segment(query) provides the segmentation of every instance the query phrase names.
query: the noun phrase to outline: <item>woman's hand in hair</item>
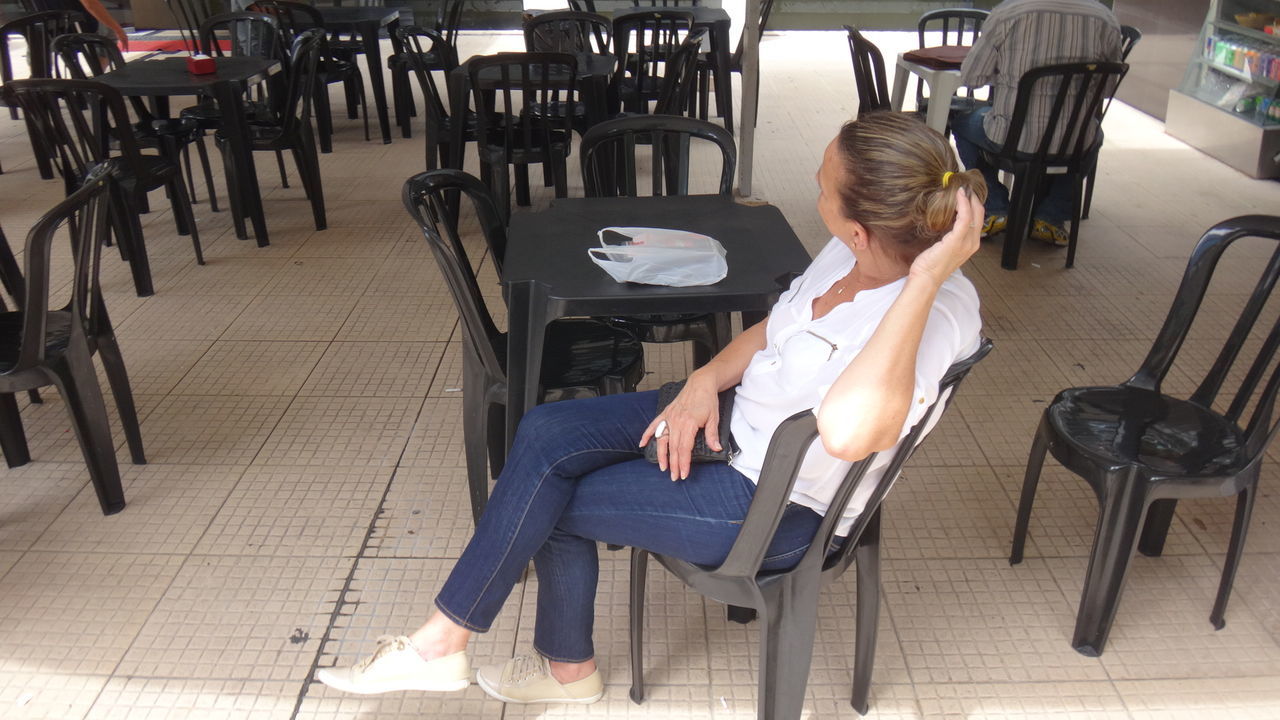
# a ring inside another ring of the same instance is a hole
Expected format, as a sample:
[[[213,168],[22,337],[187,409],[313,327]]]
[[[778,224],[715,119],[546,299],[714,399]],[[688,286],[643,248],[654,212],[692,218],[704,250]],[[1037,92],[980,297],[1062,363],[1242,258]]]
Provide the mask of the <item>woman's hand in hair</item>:
[[[657,453],[659,468],[669,472],[673,481],[686,479],[690,471],[692,451],[696,434],[700,429],[705,428],[707,445],[713,450],[720,450],[718,426],[720,422],[728,422],[729,418],[719,418],[718,389],[715,378],[709,373],[696,372],[691,374],[682,390],[676,397],[647,427],[640,440],[640,448],[651,442],[658,443]],[[655,437],[656,429],[665,422],[665,429],[661,436]]]
[[[951,229],[936,243],[917,256],[909,270],[909,277],[926,278],[939,285],[966,262],[979,248],[984,217],[983,204],[974,194],[962,187],[957,190],[955,221]]]

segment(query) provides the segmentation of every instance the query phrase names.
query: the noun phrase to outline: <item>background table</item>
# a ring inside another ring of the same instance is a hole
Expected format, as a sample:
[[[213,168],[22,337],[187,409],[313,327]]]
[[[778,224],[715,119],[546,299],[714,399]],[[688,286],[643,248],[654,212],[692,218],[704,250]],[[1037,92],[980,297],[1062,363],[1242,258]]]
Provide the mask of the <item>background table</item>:
[[[198,95],[210,96],[216,99],[223,120],[237,119],[239,122],[224,122],[222,129],[227,139],[233,166],[225,168],[229,193],[239,193],[244,208],[252,221],[258,246],[266,246],[269,242],[255,167],[245,121],[245,115],[241,93],[245,85],[258,83],[281,70],[279,60],[251,57],[225,57],[217,59],[217,71],[211,74],[195,75],[187,71],[185,56],[129,62],[124,67],[93,78],[113,87],[123,95],[144,97]],[[237,222],[236,233],[241,240],[247,237],[241,222]],[[147,284],[151,282],[147,271]]]
[[[901,111],[905,100],[907,82],[911,74],[918,75],[929,87],[930,95],[925,124],[941,133],[945,133],[952,100],[960,86],[960,71],[956,70],[931,68],[905,59],[903,54],[898,54],[891,97],[891,110]]]
[[[808,267],[810,257],[777,207],[742,205],[722,196],[671,197],[572,199],[557,199],[547,211],[512,215],[503,270],[509,305],[507,424],[509,444],[522,415],[537,403],[545,325],[556,319],[567,317],[683,313],[744,312],[744,326],[767,313],[793,276]],[[703,233],[719,240],[727,250],[728,276],[714,285],[681,288],[618,283],[590,260],[586,249],[598,246],[597,230],[610,226],[656,226]]]
[[[705,28],[709,30],[710,50],[713,66],[717,111],[723,116],[726,129],[733,133],[733,125],[730,34],[731,20],[727,11],[722,8],[698,6],[690,7],[683,6],[666,8],[649,6],[617,9],[612,14],[613,20],[634,15],[666,9],[692,13],[694,21],[693,28]]]
[[[324,7],[319,9],[323,16],[326,28],[328,32],[359,33],[364,47],[364,54],[384,145],[391,142],[391,133],[383,73],[385,60],[380,53],[379,32],[385,26],[394,45],[395,41],[394,27],[399,24],[400,8],[372,7]]]

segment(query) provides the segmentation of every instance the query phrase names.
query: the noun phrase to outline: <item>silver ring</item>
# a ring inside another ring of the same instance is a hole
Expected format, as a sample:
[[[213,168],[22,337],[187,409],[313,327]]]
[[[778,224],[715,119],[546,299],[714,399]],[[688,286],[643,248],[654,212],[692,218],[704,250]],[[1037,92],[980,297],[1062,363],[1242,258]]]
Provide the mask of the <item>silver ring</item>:
[[[655,430],[653,437],[656,439],[664,436],[667,430],[667,423],[665,420],[661,420]]]

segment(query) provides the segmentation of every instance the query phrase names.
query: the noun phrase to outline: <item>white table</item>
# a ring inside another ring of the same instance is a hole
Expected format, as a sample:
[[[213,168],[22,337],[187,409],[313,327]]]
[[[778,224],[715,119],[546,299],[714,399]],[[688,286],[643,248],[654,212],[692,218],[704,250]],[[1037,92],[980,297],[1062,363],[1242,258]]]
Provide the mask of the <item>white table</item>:
[[[954,97],[961,84],[959,70],[934,69],[905,59],[903,54],[899,54],[897,58],[891,98],[891,108],[895,111],[901,111],[904,102],[909,74],[918,75],[929,87],[930,100],[926,116],[926,124],[941,133],[945,132],[951,103],[950,99]]]

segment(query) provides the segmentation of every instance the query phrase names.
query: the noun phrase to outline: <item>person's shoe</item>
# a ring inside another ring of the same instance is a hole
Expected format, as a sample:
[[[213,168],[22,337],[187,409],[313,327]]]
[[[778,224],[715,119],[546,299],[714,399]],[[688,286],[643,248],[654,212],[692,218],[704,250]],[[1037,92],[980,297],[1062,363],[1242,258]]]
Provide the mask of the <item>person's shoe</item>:
[[[1065,227],[1060,226],[1041,219],[1034,219],[1033,226],[1031,232],[1031,238],[1056,246],[1069,246],[1069,234]]]
[[[590,675],[578,681],[561,684],[551,675],[548,660],[536,654],[517,656],[503,664],[482,668],[477,674],[477,682],[488,695],[505,702],[522,704],[537,703],[570,703],[587,704],[597,702],[603,696],[603,681],[598,668]]]
[[[1008,220],[1006,215],[1000,214],[991,214],[986,216],[984,222],[981,236],[985,238],[1002,232],[1006,229]]]
[[[388,692],[410,690],[440,692],[449,692],[465,689],[470,683],[470,666],[465,652],[459,652],[429,661],[423,659],[407,636],[396,637],[384,636],[378,639],[378,648],[371,656],[348,668],[323,668],[317,674],[317,679],[326,685],[341,691],[359,694],[376,694]]]

